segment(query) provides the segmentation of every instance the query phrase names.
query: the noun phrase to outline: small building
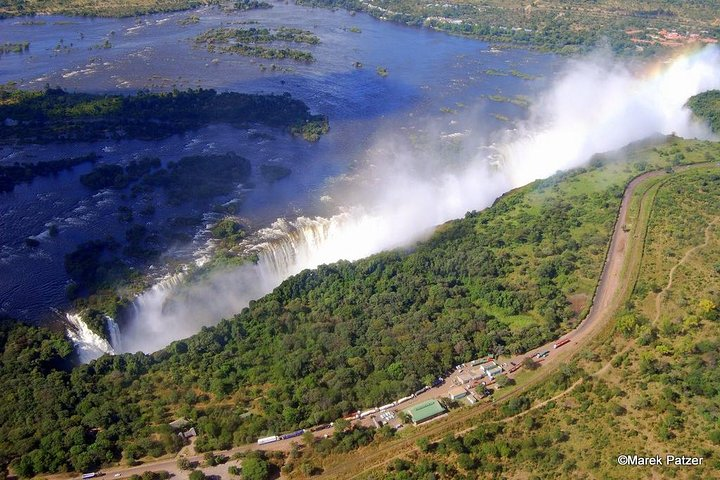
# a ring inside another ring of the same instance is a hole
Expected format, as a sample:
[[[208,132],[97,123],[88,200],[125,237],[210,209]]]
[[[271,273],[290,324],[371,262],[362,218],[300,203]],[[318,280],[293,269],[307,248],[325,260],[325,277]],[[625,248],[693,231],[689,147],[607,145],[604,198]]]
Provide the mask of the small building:
[[[454,382],[457,385],[463,385],[471,382],[473,379],[472,375],[469,373],[461,373],[455,377]]]
[[[493,362],[492,360],[487,362],[480,365],[480,369],[486,373],[487,373],[488,370],[498,367],[498,365],[494,360]]]
[[[489,378],[492,379],[498,375],[503,373],[503,369],[499,366],[495,367],[487,370],[486,372]]]
[[[473,381],[479,380],[485,376],[485,370],[481,368],[472,368],[468,373]]]
[[[179,436],[184,440],[186,440],[197,436],[196,430],[192,426],[190,429],[184,432],[178,433]]]
[[[467,396],[468,394],[467,390],[463,387],[460,386],[449,389],[448,394],[448,396],[451,401],[455,401],[463,398]]]
[[[411,418],[414,425],[420,424],[445,413],[445,409],[437,400],[433,399],[420,403],[403,411]]]

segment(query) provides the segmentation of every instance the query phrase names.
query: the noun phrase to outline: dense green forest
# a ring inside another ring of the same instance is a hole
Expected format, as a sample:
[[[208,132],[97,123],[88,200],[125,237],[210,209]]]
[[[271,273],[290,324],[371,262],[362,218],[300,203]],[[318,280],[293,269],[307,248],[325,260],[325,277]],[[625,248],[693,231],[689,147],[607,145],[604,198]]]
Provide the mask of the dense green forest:
[[[616,315],[614,332],[576,357],[571,366],[584,381],[571,389],[572,381],[558,382],[556,374],[548,383],[479,418],[477,427],[464,434],[418,441],[415,453],[394,460],[369,478],[392,480],[425,479],[430,471],[439,479],[532,478],[604,478],[617,480],[656,478],[714,478],[720,466],[717,454],[720,443],[720,308],[720,169],[712,168],[675,175],[658,183],[638,281],[625,310]],[[634,468],[618,466],[617,459],[621,454],[649,456],[670,454],[703,457],[703,464],[690,467],[659,466]],[[530,408],[536,398],[543,399],[566,390],[567,395],[512,421],[499,422],[497,418],[510,417]]]
[[[261,0],[114,0],[110,1],[88,0],[2,0],[0,4],[0,18],[15,16],[51,14],[57,15],[101,17],[126,17],[143,15],[155,13],[181,11],[209,5],[218,6],[226,10],[238,10],[242,11],[256,9],[272,8],[271,4]]]
[[[329,128],[326,116],[310,114],[308,107],[301,101],[292,98],[289,94],[277,95],[244,94],[232,92],[219,93],[202,89],[161,93],[141,92],[135,95],[101,95],[66,92],[58,88],[48,88],[42,91],[25,91],[4,84],[0,89],[0,118],[5,119],[0,125],[0,144],[93,141],[107,139],[159,139],[215,123],[227,123],[240,127],[256,123],[287,129],[313,142]]]
[[[693,113],[702,120],[708,123],[714,132],[720,133],[720,90],[711,90],[692,97],[688,102],[688,106],[692,109]]]
[[[181,415],[191,420],[199,432],[196,448],[201,451],[254,441],[258,436],[332,420],[356,408],[377,405],[406,394],[460,362],[489,353],[526,351],[572,327],[586,308],[595,286],[624,184],[639,171],[680,162],[700,161],[719,153],[716,144],[671,139],[666,143],[623,153],[624,162],[597,157],[588,168],[557,175],[505,195],[489,208],[441,226],[432,238],[410,249],[379,254],[358,262],[340,262],[294,276],[235,317],[154,354],[107,356],[88,364],[69,369],[70,344],[59,335],[42,329],[18,326],[4,330],[2,367],[3,392],[0,433],[0,459],[23,475],[68,469],[85,470],[106,462],[156,456],[179,448],[167,422]]]

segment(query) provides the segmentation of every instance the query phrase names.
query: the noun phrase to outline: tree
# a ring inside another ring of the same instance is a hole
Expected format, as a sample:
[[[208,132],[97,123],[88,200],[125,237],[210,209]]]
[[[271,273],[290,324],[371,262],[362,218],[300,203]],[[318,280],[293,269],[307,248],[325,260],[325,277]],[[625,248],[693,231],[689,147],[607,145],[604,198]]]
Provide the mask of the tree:
[[[499,388],[503,388],[502,387],[514,385],[515,383],[514,379],[510,379],[505,375],[499,375],[501,376],[496,377],[496,383]]]
[[[265,480],[269,478],[269,470],[267,462],[257,453],[256,454],[252,454],[245,458],[242,463],[242,472],[244,480]]]
[[[429,450],[430,443],[428,438],[424,436],[416,440],[416,444],[422,453],[427,453]]]
[[[536,362],[531,357],[527,357],[523,359],[522,364],[523,368],[532,371],[536,370],[540,365]]]
[[[616,322],[617,329],[626,337],[632,337],[636,332],[639,325],[637,316],[631,313],[628,313],[619,317]]]
[[[190,473],[189,478],[189,480],[204,480],[206,479],[206,475],[200,470],[194,470]]]
[[[35,473],[33,466],[32,461],[29,455],[24,455],[14,466],[16,473],[22,478],[28,478],[32,477]]]
[[[216,457],[214,453],[211,451],[204,453],[204,458],[206,466],[216,466],[218,462]]]
[[[699,302],[698,307],[699,311],[705,318],[710,319],[715,319],[717,315],[717,305],[712,300],[708,299],[704,299]]]
[[[180,457],[177,461],[177,467],[182,470],[190,470],[192,469],[192,465],[188,458],[183,456],[184,457]]]
[[[345,418],[340,418],[334,422],[334,430],[335,434],[344,432],[350,426],[350,422],[349,421],[344,419]]]
[[[125,449],[123,453],[128,466],[132,466],[136,464],[137,458],[142,457],[142,449],[136,444],[129,444]]]
[[[695,315],[688,315],[683,321],[683,331],[688,332],[693,330],[697,328],[700,324],[700,318]]]
[[[407,424],[411,423],[412,419],[411,419],[410,415],[409,415],[403,411],[399,411],[401,412],[398,412],[398,418],[404,423],[402,424]]]

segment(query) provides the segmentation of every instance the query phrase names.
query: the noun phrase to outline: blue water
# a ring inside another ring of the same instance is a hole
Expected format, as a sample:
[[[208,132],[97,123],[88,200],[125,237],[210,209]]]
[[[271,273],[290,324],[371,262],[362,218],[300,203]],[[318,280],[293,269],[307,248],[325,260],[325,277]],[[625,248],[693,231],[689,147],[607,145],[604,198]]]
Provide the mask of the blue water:
[[[431,124],[442,133],[462,132],[464,123],[480,124],[486,131],[507,127],[492,114],[519,119],[526,111],[512,104],[489,102],[484,95],[536,95],[562,63],[555,56],[513,49],[494,52],[483,42],[379,21],[366,15],[274,3],[274,9],[232,13],[210,8],[130,19],[96,19],[49,16],[0,20],[0,42],[30,41],[30,52],[0,56],[0,82],[16,81],[22,88],[40,88],[48,84],[74,91],[131,93],[140,89],[163,90],[197,87],[246,92],[288,92],[331,119],[331,132],[314,145],[272,129],[258,128],[275,139],[259,140],[246,132],[219,124],[156,142],[131,141],[0,148],[0,162],[33,162],[95,152],[103,155],[102,162],[124,163],[149,153],[166,161],[197,153],[234,151],[249,158],[255,168],[266,161],[290,167],[294,174],[270,186],[255,174],[249,185],[240,185],[231,197],[243,199],[240,215],[253,227],[261,227],[282,216],[324,214],[327,207],[320,200],[332,180],[352,171],[357,162],[367,161],[368,149],[388,131],[419,135]],[[135,215],[136,222],[149,224],[179,214],[210,212],[213,202],[176,208],[166,205],[161,197],[140,201],[122,198],[121,192],[107,190],[93,195],[77,179],[91,167],[87,164],[52,178],[41,178],[0,196],[0,313],[32,321],[44,321],[53,307],[66,308],[64,256],[81,242],[110,235],[121,238],[128,225],[118,222],[115,213],[119,204],[136,208],[143,202],[157,202],[158,212],[151,221]],[[192,38],[209,28],[254,20],[267,27],[289,26],[313,31],[322,41],[317,46],[295,45],[312,52],[317,61],[311,64],[214,54],[193,45]],[[205,240],[200,235],[195,243],[174,245],[156,268],[174,258],[183,260]],[[485,74],[488,69],[508,71],[513,68],[541,78],[533,81]],[[198,24],[180,27],[177,21],[193,13],[201,18]],[[33,250],[23,244],[28,235],[39,238],[41,246]],[[58,224],[62,233],[54,239],[46,234],[49,223]],[[261,70],[260,65],[274,64],[292,71]],[[384,78],[376,74],[376,67],[385,67],[390,74]],[[110,49],[94,48],[108,39]],[[28,21],[44,21],[45,25],[26,25]],[[349,32],[349,27],[360,27],[361,33]],[[363,68],[352,66],[359,61]]]

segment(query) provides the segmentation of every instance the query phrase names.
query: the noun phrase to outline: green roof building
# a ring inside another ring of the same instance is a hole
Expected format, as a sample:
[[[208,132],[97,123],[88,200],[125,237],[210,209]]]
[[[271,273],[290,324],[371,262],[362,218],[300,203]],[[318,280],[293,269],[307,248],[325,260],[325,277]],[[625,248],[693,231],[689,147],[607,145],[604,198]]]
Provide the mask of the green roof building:
[[[412,422],[416,425],[436,417],[446,412],[445,408],[436,400],[432,399],[421,403],[403,411],[412,418]]]

